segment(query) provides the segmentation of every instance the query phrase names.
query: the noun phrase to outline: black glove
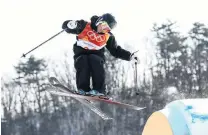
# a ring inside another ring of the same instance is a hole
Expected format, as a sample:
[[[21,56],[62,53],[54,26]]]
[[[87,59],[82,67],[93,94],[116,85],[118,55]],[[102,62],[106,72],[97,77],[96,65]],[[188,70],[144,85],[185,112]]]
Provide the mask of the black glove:
[[[65,21],[62,25],[62,29],[66,30],[69,29],[76,29],[77,25],[77,22],[73,20],[67,20],[69,21]]]
[[[136,64],[140,63],[140,62],[137,56],[133,53],[132,53],[130,57],[130,61]]]

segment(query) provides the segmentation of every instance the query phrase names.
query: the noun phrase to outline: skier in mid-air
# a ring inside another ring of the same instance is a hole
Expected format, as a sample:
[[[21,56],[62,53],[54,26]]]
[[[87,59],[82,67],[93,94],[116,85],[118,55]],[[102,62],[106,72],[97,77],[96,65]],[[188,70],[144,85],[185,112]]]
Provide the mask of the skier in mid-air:
[[[74,66],[76,70],[76,83],[78,91],[78,94],[85,95],[85,94],[103,96],[105,95],[105,71],[104,67],[105,59],[104,52],[106,47],[109,51],[114,57],[129,61],[137,58],[132,54],[135,54],[123,49],[118,45],[117,46],[116,40],[114,36],[110,31],[115,27],[117,23],[114,16],[111,14],[107,13],[100,16],[95,16],[97,15],[91,17],[91,23],[84,20],[67,20],[62,24],[62,28],[68,33],[77,35],[76,38],[77,40],[73,47],[74,55]],[[90,79],[92,76],[92,83],[93,89],[90,88]]]

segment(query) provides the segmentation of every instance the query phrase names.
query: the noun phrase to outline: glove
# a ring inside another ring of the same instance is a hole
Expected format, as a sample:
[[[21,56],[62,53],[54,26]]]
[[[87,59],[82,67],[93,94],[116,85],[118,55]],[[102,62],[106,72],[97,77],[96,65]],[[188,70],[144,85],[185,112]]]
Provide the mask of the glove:
[[[133,53],[132,53],[130,57],[130,61],[135,64],[139,64],[140,62],[137,56]]]
[[[67,24],[67,26],[69,29],[73,29],[77,28],[77,22],[73,20],[71,22],[70,20]]]
[[[76,28],[77,26],[77,22],[72,20],[69,20],[65,21],[62,25],[62,29],[63,29],[68,33],[72,32],[70,31]]]

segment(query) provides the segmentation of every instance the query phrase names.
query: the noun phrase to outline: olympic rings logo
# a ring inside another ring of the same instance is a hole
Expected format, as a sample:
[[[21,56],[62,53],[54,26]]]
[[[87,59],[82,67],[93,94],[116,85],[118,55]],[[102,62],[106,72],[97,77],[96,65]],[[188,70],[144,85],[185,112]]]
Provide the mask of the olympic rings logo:
[[[97,42],[101,42],[105,41],[105,36],[103,35],[97,35],[92,31],[88,31],[87,33],[88,37],[92,40],[96,40]]]

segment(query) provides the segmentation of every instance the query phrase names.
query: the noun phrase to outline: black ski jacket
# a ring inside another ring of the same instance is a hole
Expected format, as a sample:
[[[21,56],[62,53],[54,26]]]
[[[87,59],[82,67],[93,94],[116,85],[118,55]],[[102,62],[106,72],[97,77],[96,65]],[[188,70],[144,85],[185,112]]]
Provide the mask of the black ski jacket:
[[[131,53],[128,51],[124,49],[123,49],[118,45],[117,44],[116,40],[113,34],[109,32],[110,36],[106,44],[106,46],[103,48],[99,50],[88,50],[83,48],[79,46],[78,47],[76,42],[73,47],[74,55],[74,59],[75,59],[81,55],[84,54],[95,54],[101,57],[105,60],[104,51],[105,53],[105,47],[107,48],[109,50],[110,54],[117,58],[118,58],[129,61],[131,56]],[[75,34],[77,35],[81,33],[84,29],[88,22],[83,20],[76,20],[76,27],[72,29],[67,26],[68,22],[73,21],[71,20],[66,20],[62,25],[62,29],[65,29],[66,32],[71,34]],[[91,28],[96,31],[97,30],[97,26],[96,28],[95,23],[98,18],[98,16],[92,16],[91,19]]]

